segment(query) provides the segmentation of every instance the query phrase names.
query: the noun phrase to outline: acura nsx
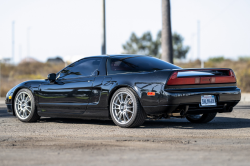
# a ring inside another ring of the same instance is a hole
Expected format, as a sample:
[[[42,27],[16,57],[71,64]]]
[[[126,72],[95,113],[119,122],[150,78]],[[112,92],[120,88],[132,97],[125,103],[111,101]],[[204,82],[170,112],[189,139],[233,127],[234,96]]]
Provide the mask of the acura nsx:
[[[7,112],[24,122],[35,122],[41,117],[85,118],[92,119],[112,119],[115,124],[121,127],[137,127],[142,125],[147,118],[155,119],[177,117],[182,117],[193,123],[206,123],[214,119],[217,113],[232,112],[233,108],[241,100],[241,90],[237,87],[235,74],[232,69],[226,68],[201,68],[183,69],[172,64],[153,57],[140,55],[103,55],[84,58],[74,62],[57,73],[53,73],[49,74],[47,79],[43,80],[33,80],[24,82],[12,88],[6,95]]]

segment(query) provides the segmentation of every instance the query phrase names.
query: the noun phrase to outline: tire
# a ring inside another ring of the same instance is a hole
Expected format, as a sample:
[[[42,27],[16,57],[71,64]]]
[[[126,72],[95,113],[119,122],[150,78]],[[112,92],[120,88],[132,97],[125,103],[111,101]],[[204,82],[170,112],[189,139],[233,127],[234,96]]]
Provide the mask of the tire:
[[[144,122],[147,116],[140,103],[136,93],[133,89],[129,88],[119,88],[113,95],[110,102],[110,114],[113,121],[117,126],[124,128],[131,128],[141,126]]]
[[[205,113],[207,114],[195,115],[196,114],[192,115],[191,114],[186,116],[186,119],[191,122],[194,123],[207,123],[213,120],[215,117],[217,113]]]
[[[35,101],[33,95],[30,90],[26,89],[23,89],[19,90],[15,97],[14,102],[14,110],[17,117],[20,121],[25,122],[34,122],[40,119],[40,117],[37,113],[37,110],[35,105]]]

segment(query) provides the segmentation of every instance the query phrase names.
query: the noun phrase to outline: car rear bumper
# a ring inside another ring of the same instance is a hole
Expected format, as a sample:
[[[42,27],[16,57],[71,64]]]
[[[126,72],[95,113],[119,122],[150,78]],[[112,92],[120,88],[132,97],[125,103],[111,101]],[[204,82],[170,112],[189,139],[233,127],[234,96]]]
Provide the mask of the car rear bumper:
[[[239,88],[235,88],[230,90],[198,91],[192,91],[194,92],[186,91],[164,91],[160,99],[159,104],[158,106],[145,106],[143,107],[145,111],[148,115],[154,115],[167,114],[178,113],[184,110],[185,110],[187,114],[194,114],[216,112],[230,112],[232,111],[234,106],[240,101],[241,97],[241,91]],[[206,107],[202,107],[200,106],[201,98],[202,95],[214,95],[216,99],[217,105],[217,106]]]

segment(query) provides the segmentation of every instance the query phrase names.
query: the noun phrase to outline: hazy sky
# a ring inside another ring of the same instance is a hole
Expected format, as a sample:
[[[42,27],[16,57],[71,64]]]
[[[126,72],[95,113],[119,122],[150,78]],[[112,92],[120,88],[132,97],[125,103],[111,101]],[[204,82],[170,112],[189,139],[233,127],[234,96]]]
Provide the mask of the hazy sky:
[[[0,57],[11,57],[11,28],[13,19],[15,22],[15,62],[19,62],[21,58],[27,57],[27,30],[30,26],[30,55],[41,61],[45,61],[49,57],[55,57],[57,54],[64,58],[72,61],[84,56],[98,55],[101,54],[101,0],[0,0]],[[172,31],[180,33],[185,39],[184,43],[192,48],[188,54],[187,59],[193,59],[197,58],[197,20],[200,20],[201,26],[200,36],[201,56],[204,60],[210,57],[221,55],[234,59],[241,55],[250,55],[250,0],[171,0],[172,24]],[[106,0],[107,52],[109,54],[122,53],[122,46],[129,38],[131,33],[135,32],[138,36],[147,31],[151,31],[154,37],[161,28],[161,0]]]

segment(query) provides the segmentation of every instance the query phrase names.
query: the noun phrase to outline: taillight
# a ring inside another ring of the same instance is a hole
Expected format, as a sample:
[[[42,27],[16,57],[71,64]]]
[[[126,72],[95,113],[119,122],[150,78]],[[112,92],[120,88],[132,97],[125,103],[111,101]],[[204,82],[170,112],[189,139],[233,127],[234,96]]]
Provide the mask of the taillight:
[[[168,82],[167,81],[167,85],[180,85],[195,84],[199,84],[200,82],[200,77],[185,77],[181,78],[183,77],[179,78],[176,76],[178,76],[178,72],[174,72],[171,76]]]
[[[172,80],[177,78],[178,72],[174,72],[171,76],[170,79],[172,79]]]
[[[178,77],[178,72],[174,72],[170,77],[167,83],[167,85],[187,85],[204,84],[208,84],[225,83],[236,83],[236,78],[232,70],[229,70],[229,74],[226,76],[222,76],[218,75],[207,77],[208,76],[192,77],[187,77],[189,76],[183,77]]]
[[[235,77],[234,72],[231,70],[229,70],[229,74],[230,76]]]

